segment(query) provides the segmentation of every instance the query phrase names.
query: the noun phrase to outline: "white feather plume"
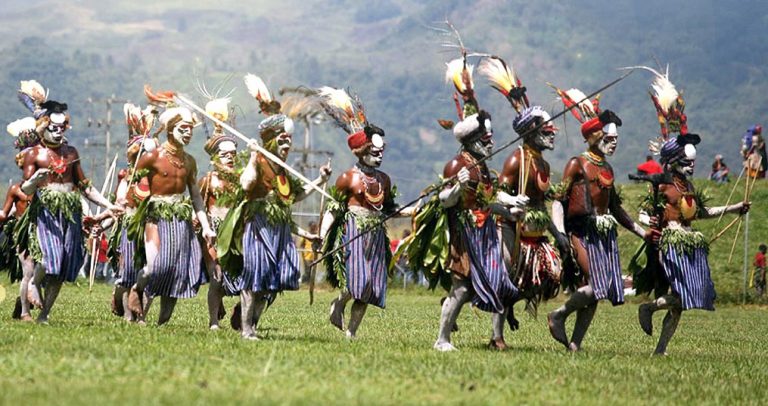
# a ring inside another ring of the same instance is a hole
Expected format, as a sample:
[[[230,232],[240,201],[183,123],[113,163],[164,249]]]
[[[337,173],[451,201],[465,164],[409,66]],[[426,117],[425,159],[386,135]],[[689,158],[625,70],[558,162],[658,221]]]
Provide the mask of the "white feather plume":
[[[675,103],[679,95],[679,94],[674,85],[669,79],[669,66],[667,65],[664,73],[663,74],[652,68],[645,66],[635,66],[622,69],[641,69],[649,71],[654,75],[654,79],[651,85],[652,91],[664,113],[668,112],[670,107]]]
[[[30,80],[26,81],[21,81],[19,91],[31,97],[38,105],[46,101],[48,95],[48,91],[38,82],[35,80]]]
[[[262,79],[258,76],[249,73],[244,77],[244,81],[249,93],[253,97],[262,102],[270,102],[273,100],[268,88]]]
[[[592,118],[596,116],[592,102],[588,99],[584,93],[578,89],[572,88],[564,92],[574,103],[578,103],[579,109],[584,116],[588,118]]]
[[[7,130],[10,135],[14,137],[18,137],[22,132],[27,131],[34,131],[36,127],[36,120],[32,117],[24,117],[26,118],[19,119],[12,122],[7,125]]]
[[[467,91],[467,87],[463,80],[462,73],[463,75],[465,61],[464,58],[458,58],[446,63],[446,68],[445,79],[446,83],[452,82],[458,91],[463,94]],[[472,76],[473,75],[474,65],[468,64],[466,65],[469,79],[469,89],[474,88]]]

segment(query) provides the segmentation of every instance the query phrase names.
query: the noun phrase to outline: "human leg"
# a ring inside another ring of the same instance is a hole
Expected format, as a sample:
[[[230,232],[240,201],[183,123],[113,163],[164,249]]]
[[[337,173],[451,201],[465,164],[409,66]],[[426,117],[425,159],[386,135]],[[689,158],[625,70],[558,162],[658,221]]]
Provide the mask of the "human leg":
[[[467,278],[460,278],[453,274],[452,279],[452,287],[442,306],[438,339],[432,347],[439,351],[451,351],[456,349],[451,343],[451,333],[462,306],[470,300],[472,292],[470,282]]]

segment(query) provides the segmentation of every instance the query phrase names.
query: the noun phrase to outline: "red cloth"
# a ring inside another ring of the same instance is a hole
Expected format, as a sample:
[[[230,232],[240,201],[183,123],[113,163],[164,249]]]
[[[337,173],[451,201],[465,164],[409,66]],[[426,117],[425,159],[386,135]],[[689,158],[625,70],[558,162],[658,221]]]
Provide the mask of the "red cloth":
[[[390,241],[390,251],[394,253],[398,247],[400,240],[396,240],[396,239]]]
[[[97,249],[97,254],[98,258],[97,259],[99,263],[104,263],[108,262],[107,252],[108,250],[108,243],[106,238],[103,234],[102,237],[100,241],[99,246]]]
[[[637,171],[650,175],[661,173],[664,172],[660,164],[654,160],[650,160],[643,163],[637,166]]]
[[[586,139],[591,134],[596,131],[601,130],[604,125],[603,124],[598,117],[596,117],[584,122],[581,126],[581,130],[582,136]]]
[[[765,256],[762,252],[758,252],[755,256],[754,265],[757,268],[765,268],[766,264],[766,260]]]
[[[352,151],[359,148],[366,144],[367,140],[368,142],[367,136],[363,130],[362,130],[355,133],[348,135],[347,142],[348,142],[348,146]]]

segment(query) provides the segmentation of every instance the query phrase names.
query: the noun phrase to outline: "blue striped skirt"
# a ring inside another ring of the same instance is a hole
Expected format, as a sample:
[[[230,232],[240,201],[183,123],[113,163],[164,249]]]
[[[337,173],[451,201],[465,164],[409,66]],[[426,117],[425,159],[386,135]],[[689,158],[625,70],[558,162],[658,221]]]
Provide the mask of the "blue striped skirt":
[[[599,235],[596,230],[590,227],[585,236],[579,238],[582,244],[586,249],[588,255],[589,269],[589,285],[594,291],[596,300],[608,299],[614,306],[619,305],[624,303],[624,290],[617,241],[617,232],[614,227],[607,235]]]
[[[118,245],[119,247],[119,255],[118,266],[119,278],[116,282],[117,285],[126,288],[132,287],[137,282],[138,271],[134,266],[134,255],[136,248],[135,242],[128,238],[127,227],[123,227],[121,233]]]
[[[386,301],[388,256],[389,244],[384,227],[379,227],[374,230],[353,241],[345,249],[345,273],[347,289],[355,300],[376,306],[385,309]],[[345,227],[345,231],[342,241],[346,243],[356,237],[361,231],[357,229],[355,215],[349,215]]]
[[[45,207],[41,206],[36,220],[37,228],[37,235],[42,254],[41,262],[45,267],[46,275],[55,275],[61,280],[71,282],[75,281],[85,258],[83,237],[81,228],[82,222],[82,217],[78,210],[73,210],[72,221],[68,221],[62,212],[54,214]]]
[[[692,252],[687,253],[673,246],[669,246],[660,253],[664,271],[674,293],[680,296],[682,304],[684,310],[695,309],[714,310],[714,302],[716,295],[714,284],[711,278],[706,248],[695,248]]]
[[[157,224],[160,241],[159,252],[152,265],[153,271],[150,281],[147,287],[147,291],[150,296],[163,296],[175,298],[190,298],[196,295],[200,284],[202,269],[201,263],[202,254],[200,245],[189,220],[168,220],[158,219]]]
[[[246,222],[243,237],[243,270],[240,279],[237,284],[237,290],[249,289],[254,292],[298,290],[300,274],[299,263],[299,256],[291,234],[291,225],[287,223],[275,225],[269,224],[264,216],[258,213]]]
[[[490,312],[503,312],[505,303],[509,303],[518,294],[518,290],[511,280],[502,257],[500,240],[497,231],[496,223],[490,218],[484,222],[483,227],[478,227],[471,221],[464,222],[462,233],[469,257],[470,269],[470,276],[474,291],[473,304],[482,310]]]

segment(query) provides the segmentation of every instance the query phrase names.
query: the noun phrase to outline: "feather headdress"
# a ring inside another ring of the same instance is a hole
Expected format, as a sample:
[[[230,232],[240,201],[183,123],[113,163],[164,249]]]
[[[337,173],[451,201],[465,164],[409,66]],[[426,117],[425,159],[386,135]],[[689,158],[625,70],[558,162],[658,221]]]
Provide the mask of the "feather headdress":
[[[466,54],[460,58],[458,58],[446,63],[446,68],[445,79],[446,83],[453,83],[456,90],[454,96],[459,122],[469,115],[476,114],[479,110],[479,106],[474,93],[473,72],[475,66],[468,64]],[[458,100],[458,95],[460,95],[463,102],[463,108],[460,107]]]
[[[278,101],[274,100],[264,81],[258,76],[249,73],[244,77],[244,81],[249,94],[257,100],[259,104],[261,112],[266,115],[271,115],[280,113],[281,107],[280,103]]]
[[[15,121],[8,124],[6,129],[11,136],[15,138],[14,144],[17,149],[21,150],[33,146],[39,142],[39,137],[37,131],[37,122],[34,117],[26,117]]]
[[[327,115],[333,119],[336,125],[343,129],[348,134],[347,139],[348,147],[356,154],[365,150],[370,144],[381,148],[384,145],[382,137],[385,135],[382,129],[373,125],[368,121],[363,104],[358,96],[351,97],[345,90],[325,86],[318,89],[317,94]]]
[[[645,66],[628,67],[623,69],[642,69],[651,72],[654,76],[649,93],[651,99],[657,112],[657,116],[660,127],[661,141],[666,141],[671,134],[677,133],[685,136],[688,132],[686,115],[684,114],[685,104],[682,94],[669,79],[669,66],[667,65],[663,74],[652,68]]]
[[[352,97],[344,90],[325,86],[318,89],[318,95],[321,99],[323,107],[327,115],[333,119],[336,124],[346,132],[350,134],[363,130],[367,123],[364,108],[358,97]]]
[[[529,107],[529,102],[525,93],[526,89],[522,84],[520,79],[515,73],[514,69],[502,59],[496,56],[493,56],[482,59],[478,67],[478,72],[487,78],[491,87],[503,94],[508,100],[516,112],[520,113],[524,108]]]
[[[152,106],[148,106],[142,110],[140,106],[129,103],[125,103],[123,109],[129,133],[129,137],[138,136],[144,136],[149,134],[151,130],[155,120],[154,110]]]
[[[563,103],[566,108],[576,105],[578,106],[569,110],[575,118],[582,124],[589,120],[597,117],[600,113],[600,109],[599,104],[600,94],[590,101],[583,92],[578,89],[574,88],[564,91],[550,83],[546,83],[555,90],[555,92]]]
[[[167,108],[174,107],[175,105],[174,97],[176,96],[176,92],[172,91],[162,91],[154,92],[149,84],[144,84],[144,92],[150,104]]]
[[[41,105],[47,100],[48,92],[40,83],[34,80],[20,81],[20,87],[18,91],[18,98],[27,109],[34,114],[35,118],[38,118],[41,114]]]

